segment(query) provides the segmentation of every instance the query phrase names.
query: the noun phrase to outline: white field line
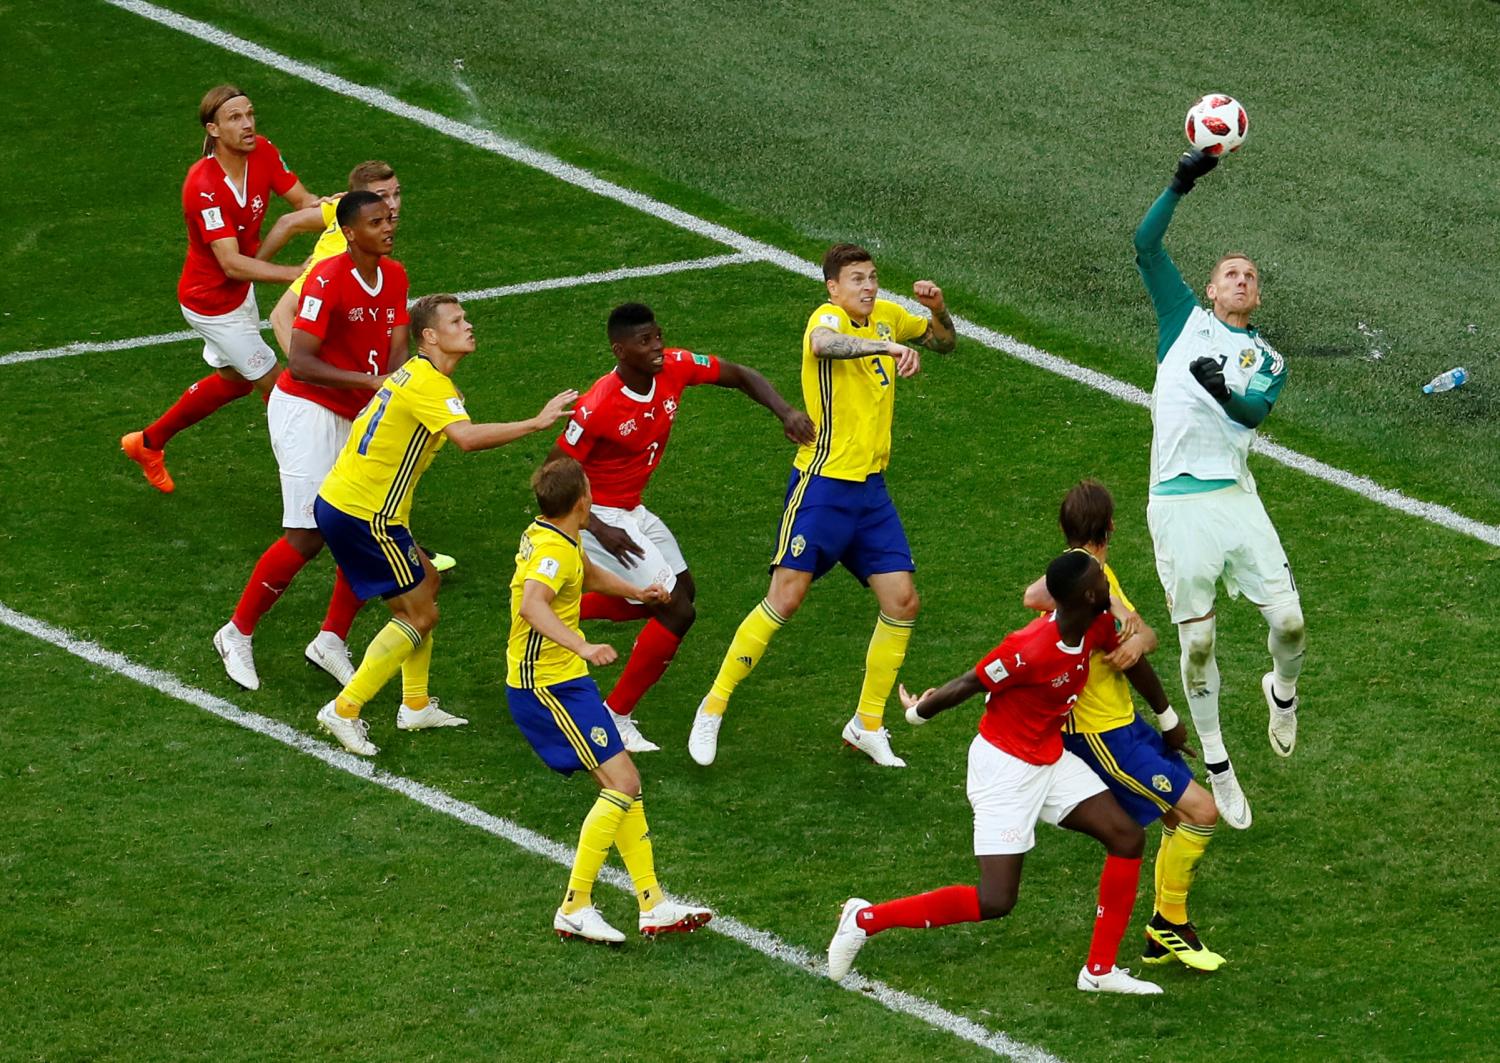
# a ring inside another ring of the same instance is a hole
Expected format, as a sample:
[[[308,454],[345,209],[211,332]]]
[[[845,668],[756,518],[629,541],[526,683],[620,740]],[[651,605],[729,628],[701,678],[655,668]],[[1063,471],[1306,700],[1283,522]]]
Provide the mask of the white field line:
[[[141,0],[104,0],[110,4],[318,86],[414,122],[475,147],[543,171],[549,175],[808,278],[821,280],[821,270],[816,264],[602,178],[558,158],[492,132],[410,104],[383,91],[352,82],[205,23]],[[1278,445],[1262,442],[1254,448],[1262,455],[1378,503],[1494,545],[1500,545],[1500,527],[1484,524],[1437,504],[1422,501]],[[1138,405],[1145,405],[1145,393],[1139,388],[1102,373],[1087,369],[980,325],[954,317],[959,332],[1005,354]],[[912,310],[917,305],[908,297],[886,293]]]
[[[370,759],[355,756],[274,719],[243,710],[228,701],[182,682],[175,676],[132,661],[122,655],[0,604],[0,624],[47,642],[91,664],[109,670],[250,731],[276,741],[329,766],[406,797],[430,809],[509,842],[526,851],[570,869],[575,850],[511,821],[487,812],[436,788],[379,769]],[[855,994],[870,996],[893,1012],[905,1014],[1004,1057],[1034,1063],[1061,1063],[1057,1058],[1039,1048],[1018,1042],[1001,1032],[989,1030],[930,1001],[854,973],[840,985]],[[762,954],[820,978],[826,978],[826,961],[763,930],[718,913],[707,927]],[[606,866],[600,879],[628,893],[634,893],[629,877],[619,869]]]
[[[741,252],[729,254],[551,278],[455,293],[466,303],[566,288],[715,268],[759,261],[754,256]],[[90,353],[114,352],[192,340],[198,335],[190,330],[172,332],[119,340],[94,342],[77,342],[52,348],[12,353],[0,356],[0,366],[67,357]],[[259,324],[262,329],[269,327],[269,321],[264,320]]]

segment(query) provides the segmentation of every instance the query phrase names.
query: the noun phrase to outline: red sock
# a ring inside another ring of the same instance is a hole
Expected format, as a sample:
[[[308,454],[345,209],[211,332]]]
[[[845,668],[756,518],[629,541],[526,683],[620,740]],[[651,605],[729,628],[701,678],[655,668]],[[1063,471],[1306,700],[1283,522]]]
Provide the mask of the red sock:
[[[189,387],[176,402],[152,424],[144,430],[144,443],[150,449],[161,450],[175,434],[205,418],[223,406],[250,393],[254,386],[248,381],[227,379],[215,373],[204,378]]]
[[[608,707],[618,714],[627,715],[631,713],[647,690],[659,680],[678,650],[682,639],[670,631],[654,617],[641,629],[625,667],[611,692],[605,699]]]
[[[342,640],[347,641],[354,617],[364,603],[355,593],[350,583],[341,568],[336,568],[336,580],[322,627],[323,631],[334,633]]]
[[[1114,968],[1120,944],[1126,932],[1133,908],[1141,871],[1141,859],[1107,856],[1100,878],[1096,918],[1088,956],[1088,972],[1095,976],[1107,974]]]
[[[260,618],[273,606],[307,560],[282,536],[265,551],[257,563],[246,585],[232,618],[236,627],[242,634],[251,634]]]
[[[587,592],[581,597],[580,620],[604,619],[619,622],[626,622],[644,618],[650,615],[650,609],[643,604],[631,602],[625,599],[596,592]]]
[[[977,887],[956,885],[925,893],[885,902],[860,911],[856,916],[856,923],[870,935],[894,927],[929,928],[964,922],[978,922],[980,917]]]

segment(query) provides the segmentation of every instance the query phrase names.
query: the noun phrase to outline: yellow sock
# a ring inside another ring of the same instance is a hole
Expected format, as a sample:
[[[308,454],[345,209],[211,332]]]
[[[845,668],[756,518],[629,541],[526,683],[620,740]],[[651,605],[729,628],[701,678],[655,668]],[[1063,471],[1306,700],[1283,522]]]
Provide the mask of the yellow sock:
[[[1196,869],[1214,832],[1214,827],[1203,827],[1186,823],[1181,823],[1162,863],[1158,910],[1163,917],[1174,923],[1188,922],[1186,902]]]
[[[652,843],[641,797],[637,798],[626,814],[614,839],[614,843],[633,881],[641,911],[651,911],[662,898],[655,870]]]
[[[598,798],[583,822],[575,857],[562,907],[563,914],[571,914],[591,904],[591,890],[611,846],[633,800],[630,796],[615,790],[602,789]]]
[[[420,710],[426,707],[429,700],[428,685],[433,646],[433,633],[429,632],[422,642],[410,654],[402,664],[401,668],[403,688],[403,705],[414,710]]]
[[[357,717],[362,706],[370,701],[390,679],[423,640],[421,634],[408,623],[393,617],[372,640],[357,670],[337,699],[336,711],[347,718]]]
[[[866,667],[857,712],[864,730],[878,730],[882,725],[886,703],[905,657],[915,620],[898,620],[880,612],[867,650]]]
[[[747,677],[764,654],[770,640],[785,623],[785,619],[778,615],[764,599],[745,618],[735,633],[703,708],[709,714],[723,714],[737,685]]]
[[[1167,858],[1167,854],[1175,836],[1176,828],[1163,823],[1160,843],[1154,866],[1154,910],[1160,913],[1162,901],[1162,886],[1163,870]]]

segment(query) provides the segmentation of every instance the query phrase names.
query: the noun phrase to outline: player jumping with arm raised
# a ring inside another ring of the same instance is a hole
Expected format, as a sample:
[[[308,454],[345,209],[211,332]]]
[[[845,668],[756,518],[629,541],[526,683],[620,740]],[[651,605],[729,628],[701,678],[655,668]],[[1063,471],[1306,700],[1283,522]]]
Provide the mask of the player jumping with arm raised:
[[[1305,629],[1298,591],[1284,549],[1258,495],[1247,457],[1255,432],[1277,400],[1286,379],[1286,361],[1254,329],[1249,318],[1260,304],[1260,275],[1255,263],[1242,252],[1228,252],[1217,261],[1205,290],[1210,309],[1201,306],[1163,246],[1164,233],[1179,202],[1218,163],[1218,157],[1193,151],[1183,154],[1171,182],[1148,210],[1134,236],[1135,257],[1158,320],[1157,374],[1151,402],[1153,429],[1148,516],[1158,571],[1180,642],[1182,679],[1218,809],[1228,824],[1241,830],[1251,825],[1251,810],[1229,758],[1219,725],[1220,676],[1215,656],[1215,584],[1222,578],[1232,597],[1242,594],[1259,608],[1268,625],[1272,668],[1260,684],[1269,710],[1269,740],[1277,756],[1291,756],[1297,737],[1297,684],[1304,656]]]

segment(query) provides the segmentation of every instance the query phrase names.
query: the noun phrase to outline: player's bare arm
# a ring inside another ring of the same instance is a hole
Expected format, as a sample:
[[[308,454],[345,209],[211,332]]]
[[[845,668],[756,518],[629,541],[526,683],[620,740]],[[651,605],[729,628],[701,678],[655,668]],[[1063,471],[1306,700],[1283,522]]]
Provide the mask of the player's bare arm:
[[[776,415],[783,425],[786,437],[796,444],[812,444],[817,433],[811,419],[806,413],[791,406],[762,374],[748,366],[721,360],[718,386],[737,389]]]
[[[1157,715],[1162,726],[1163,739],[1170,748],[1195,757],[1197,753],[1186,746],[1186,732],[1185,725],[1171,708],[1168,698],[1160,679],[1147,659],[1141,658],[1136,664],[1125,670],[1125,674],[1132,686],[1147,702]]]
[[[291,238],[302,233],[321,231],[324,227],[322,207],[316,204],[310,207],[285,213],[277,219],[257,251],[255,258],[265,261],[271,261]]]
[[[619,656],[610,645],[590,643],[568,627],[555,613],[551,605],[556,593],[544,583],[536,580],[527,580],[523,587],[522,601],[519,611],[521,618],[542,636],[592,664],[601,666],[613,663]]]
[[[328,363],[321,357],[322,339],[308,332],[299,329],[293,331],[290,350],[288,354],[288,367],[294,379],[305,383],[337,389],[378,389],[385,381],[387,375],[363,373],[339,368]]]
[[[914,297],[930,311],[930,322],[924,334],[914,342],[937,353],[950,353],[955,349],[957,340],[956,331],[952,318],[946,307],[942,290],[931,281],[919,280],[913,286]]]
[[[967,671],[940,687],[929,690],[920,695],[911,695],[903,684],[897,688],[910,722],[927,722],[938,714],[963,702],[984,690],[983,685],[974,671]]]
[[[465,452],[493,449],[549,427],[562,417],[572,415],[571,407],[579,395],[575,390],[567,390],[551,398],[534,418],[519,422],[474,424],[471,420],[462,420],[446,426],[442,431],[452,443]],[[294,355],[296,350],[298,332],[293,341]]]
[[[653,583],[643,589],[634,586],[613,573],[589,563],[585,556],[583,587],[586,592],[597,592],[614,597],[631,598],[650,604],[667,604],[671,599],[671,593],[660,583]]]
[[[245,255],[240,251],[237,240],[231,236],[212,241],[210,247],[216,260],[226,276],[235,281],[244,281],[287,284],[294,282],[301,273],[301,267],[276,264]]]
[[[892,341],[871,340],[850,336],[820,325],[810,334],[810,346],[815,357],[833,359],[855,359],[872,356],[894,356],[897,360],[897,373],[903,377],[910,377],[920,370],[920,354],[914,349]]]
[[[399,325],[393,327],[391,334],[390,351],[387,364],[389,373],[398,369],[408,360],[410,336],[409,325]]]
[[[281,196],[297,211],[308,208],[318,207],[322,201],[319,197],[307,190],[299,180]]]

